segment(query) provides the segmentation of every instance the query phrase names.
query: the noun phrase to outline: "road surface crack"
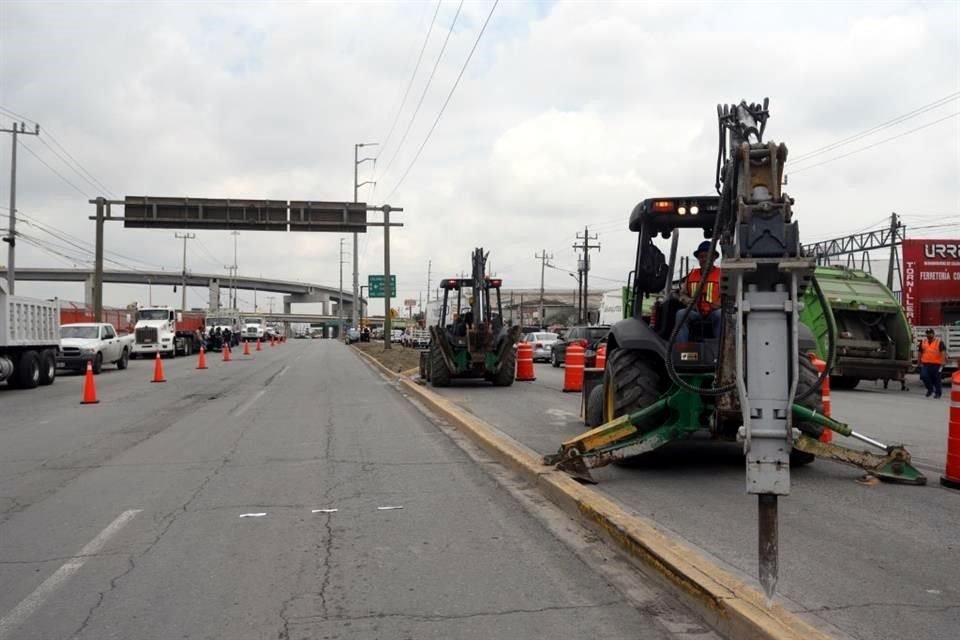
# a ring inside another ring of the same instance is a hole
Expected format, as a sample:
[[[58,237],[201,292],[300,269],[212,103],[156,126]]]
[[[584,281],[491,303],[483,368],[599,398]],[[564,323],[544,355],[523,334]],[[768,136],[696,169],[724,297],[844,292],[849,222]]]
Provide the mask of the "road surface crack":
[[[924,611],[940,613],[956,609],[960,609],[960,604],[945,604],[941,605],[912,603],[884,602],[869,602],[855,604],[834,606],[830,605],[799,610],[798,613],[823,613],[841,611],[860,608],[878,607],[891,608],[904,608],[913,609],[919,611]]]
[[[482,617],[494,617],[510,615],[525,615],[561,611],[572,611],[598,609],[610,607],[619,607],[625,604],[625,600],[620,599],[612,601],[582,605],[558,605],[535,608],[518,608],[473,612],[460,614],[412,613],[405,613],[399,612],[387,613],[383,612],[352,616],[341,616],[329,617],[325,615],[297,617],[291,617],[290,621],[299,624],[314,622],[350,622],[377,619],[401,619],[424,622],[439,622],[468,619]]]

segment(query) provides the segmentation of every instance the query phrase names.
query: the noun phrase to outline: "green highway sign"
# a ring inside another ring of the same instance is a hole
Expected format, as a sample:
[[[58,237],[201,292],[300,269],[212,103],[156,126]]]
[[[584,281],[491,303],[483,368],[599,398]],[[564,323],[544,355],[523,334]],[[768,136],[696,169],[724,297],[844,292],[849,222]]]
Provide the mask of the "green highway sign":
[[[368,298],[384,298],[384,275],[368,275]],[[396,296],[397,288],[397,283],[396,276],[394,273],[390,278],[391,297]]]

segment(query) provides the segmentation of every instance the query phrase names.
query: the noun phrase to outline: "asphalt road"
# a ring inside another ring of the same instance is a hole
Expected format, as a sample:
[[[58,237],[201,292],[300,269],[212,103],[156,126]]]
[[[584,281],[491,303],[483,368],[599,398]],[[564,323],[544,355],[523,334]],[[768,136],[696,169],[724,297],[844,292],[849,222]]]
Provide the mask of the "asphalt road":
[[[663,595],[647,589],[648,606],[638,607],[610,577],[620,563],[606,554],[610,568],[599,574],[588,560],[590,541],[568,523],[552,526],[548,507],[528,504],[433,422],[345,346],[329,341],[295,341],[227,364],[212,355],[209,371],[197,371],[194,358],[164,361],[168,383],[149,384],[153,362],[135,361],[127,371],[108,370],[96,378],[100,405],[80,406],[82,376],[62,376],[53,386],[31,391],[0,391],[0,639],[355,638],[704,638],[704,628]]]
[[[907,638],[941,640],[960,636],[960,493],[943,488],[938,483],[945,459],[948,400],[924,399],[922,385],[914,380],[906,393],[865,382],[857,391],[833,392],[833,415],[874,438],[905,442],[930,480],[928,487],[859,484],[860,470],[821,460],[793,472],[792,494],[780,501],[780,579],[777,590],[785,606],[853,637],[866,640]],[[666,530],[675,533],[756,585],[756,498],[744,494],[744,462],[737,444],[690,441],[671,445],[637,462],[594,470],[599,489]],[[584,431],[578,413],[579,394],[561,393],[563,370],[537,363],[535,382],[518,382],[508,389],[496,389],[485,383],[468,381],[437,391],[540,453],[554,453],[562,440]]]

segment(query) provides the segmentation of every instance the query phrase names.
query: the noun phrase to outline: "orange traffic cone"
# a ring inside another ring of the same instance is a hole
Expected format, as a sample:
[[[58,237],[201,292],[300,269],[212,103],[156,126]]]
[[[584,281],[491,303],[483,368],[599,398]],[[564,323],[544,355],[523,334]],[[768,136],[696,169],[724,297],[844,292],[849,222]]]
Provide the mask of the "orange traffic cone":
[[[516,380],[521,381],[532,381],[536,379],[533,358],[533,347],[530,343],[524,342],[520,342],[517,348],[516,373]]]
[[[261,340],[259,337],[257,340],[256,347],[256,351],[261,351]]]
[[[89,360],[87,363],[83,388],[82,400],[81,404],[95,404],[99,402],[96,392],[92,364]]]
[[[245,356],[250,356],[249,342],[248,341],[244,341],[244,345],[243,354]]]
[[[607,347],[605,343],[603,343],[598,346],[596,353],[595,368],[603,369],[605,368],[605,364],[607,352]]]
[[[206,369],[208,368],[206,363],[205,352],[204,348],[202,345],[200,348],[198,359],[197,369]]]
[[[163,370],[161,354],[158,351],[155,360],[154,375],[151,381],[153,383],[162,383],[166,382]]]
[[[566,351],[565,360],[564,392],[580,392],[582,388],[584,372],[584,348],[579,344],[574,343],[567,347]]]
[[[223,362],[231,362],[231,356],[230,347],[228,344],[224,344],[222,351],[223,355]]]
[[[822,393],[823,415],[830,417],[832,412],[831,409],[831,396],[830,391],[829,374],[824,379],[822,385]],[[826,362],[816,357],[812,357],[812,362],[821,375],[826,367]],[[824,428],[819,439],[821,442],[828,443],[832,442],[832,431],[826,428]]]
[[[956,371],[951,378],[951,396],[948,426],[947,458],[944,472],[941,476],[940,482],[944,486],[955,489],[960,489],[960,371]]]

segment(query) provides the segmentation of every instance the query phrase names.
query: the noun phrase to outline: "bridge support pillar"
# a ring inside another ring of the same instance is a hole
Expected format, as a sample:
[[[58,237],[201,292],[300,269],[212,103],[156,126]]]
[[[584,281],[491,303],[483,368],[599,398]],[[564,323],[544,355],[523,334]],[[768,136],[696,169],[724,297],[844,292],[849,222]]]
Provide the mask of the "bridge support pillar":
[[[220,287],[218,279],[211,279],[209,282],[209,311],[218,311],[220,307]]]
[[[88,307],[93,307],[95,300],[95,291],[94,276],[91,274],[84,282],[84,304]]]

